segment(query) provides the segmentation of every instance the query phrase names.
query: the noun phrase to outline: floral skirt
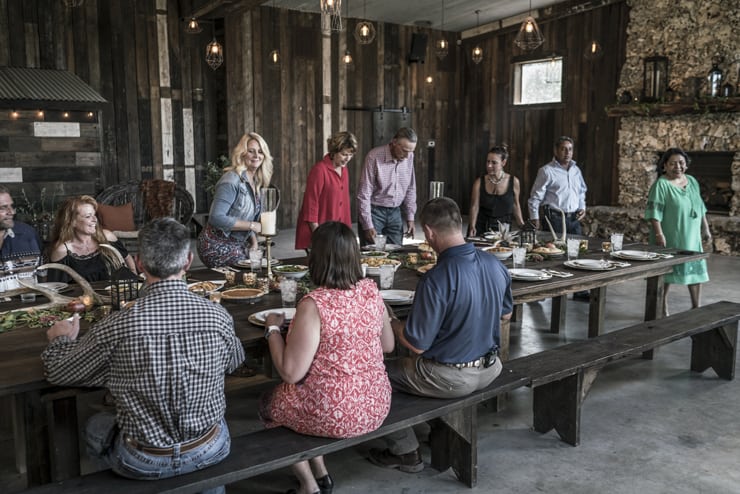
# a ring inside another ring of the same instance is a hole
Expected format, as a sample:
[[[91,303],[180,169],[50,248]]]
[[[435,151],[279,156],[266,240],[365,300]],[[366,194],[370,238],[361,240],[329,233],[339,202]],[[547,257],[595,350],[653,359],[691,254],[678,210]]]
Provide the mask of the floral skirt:
[[[233,265],[240,261],[248,258],[247,249],[245,241],[235,239],[227,235],[221,230],[213,227],[207,223],[198,238],[197,247],[198,254],[201,260],[207,267],[212,268]]]

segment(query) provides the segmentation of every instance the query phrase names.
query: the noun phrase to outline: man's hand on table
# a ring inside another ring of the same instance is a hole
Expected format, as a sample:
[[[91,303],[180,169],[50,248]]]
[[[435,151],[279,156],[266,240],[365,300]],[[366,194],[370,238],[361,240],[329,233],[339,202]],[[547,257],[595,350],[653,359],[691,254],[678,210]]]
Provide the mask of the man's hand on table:
[[[80,326],[79,322],[80,318],[79,314],[75,313],[70,319],[58,321],[47,330],[47,337],[50,342],[61,336],[66,336],[74,341],[79,334]]]

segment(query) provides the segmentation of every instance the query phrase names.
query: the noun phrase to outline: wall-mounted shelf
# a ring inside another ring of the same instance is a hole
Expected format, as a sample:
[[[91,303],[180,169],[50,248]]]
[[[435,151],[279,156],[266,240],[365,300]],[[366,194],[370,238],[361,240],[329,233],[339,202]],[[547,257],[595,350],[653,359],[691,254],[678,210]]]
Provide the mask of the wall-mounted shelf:
[[[649,103],[641,103],[621,105],[614,105],[606,108],[607,115],[611,117],[644,116],[657,116],[727,112],[736,112],[740,111],[740,97],[731,97],[729,98],[722,98],[704,99],[691,102]]]

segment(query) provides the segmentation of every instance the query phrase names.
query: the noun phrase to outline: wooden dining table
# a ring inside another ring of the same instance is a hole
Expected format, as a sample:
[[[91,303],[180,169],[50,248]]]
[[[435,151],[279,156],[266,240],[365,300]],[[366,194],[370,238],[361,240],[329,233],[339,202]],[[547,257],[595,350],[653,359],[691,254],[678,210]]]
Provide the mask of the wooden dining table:
[[[20,327],[0,334],[0,397],[6,397],[13,418],[17,468],[26,472],[29,486],[79,475],[79,454],[76,400],[82,389],[53,386],[45,379],[40,356],[47,343],[45,328]],[[519,304],[553,298],[551,330],[558,331],[564,326],[566,298],[569,293],[590,289],[588,337],[603,333],[607,286],[631,280],[645,279],[647,286],[645,301],[645,320],[659,319],[664,275],[672,270],[675,265],[706,258],[709,254],[633,245],[624,247],[672,254],[647,261],[632,261],[629,265],[605,271],[591,271],[571,269],[563,265],[564,259],[554,258],[526,265],[533,269],[555,269],[573,274],[566,278],[553,277],[542,281],[513,281],[512,286],[514,304]],[[247,350],[262,357],[260,373],[270,376],[273,371],[261,325],[250,323],[250,315],[260,311],[281,308],[280,292],[272,291],[255,302],[222,300],[223,305],[233,317],[237,334]],[[414,290],[422,274],[412,267],[401,267],[396,271],[394,289]],[[224,275],[207,268],[189,272],[189,280],[223,280]],[[504,361],[508,358],[509,324],[504,320],[501,329],[501,356]],[[21,301],[15,299],[0,306],[3,311],[22,307]],[[582,257],[599,260],[603,255],[595,249]],[[410,306],[394,306],[400,316],[408,312]],[[292,264],[306,264],[305,258],[282,260]],[[70,295],[79,294],[76,285]],[[45,303],[45,298],[39,297],[36,303]]]

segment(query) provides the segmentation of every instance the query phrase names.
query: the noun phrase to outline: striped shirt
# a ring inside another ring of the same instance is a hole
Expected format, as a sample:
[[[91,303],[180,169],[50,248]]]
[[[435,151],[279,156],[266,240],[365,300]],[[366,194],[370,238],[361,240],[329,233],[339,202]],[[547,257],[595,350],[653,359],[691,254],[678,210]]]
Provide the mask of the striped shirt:
[[[95,325],[83,336],[74,341],[66,336],[55,338],[42,354],[47,380],[56,385],[107,387],[115,398],[117,413],[117,423],[123,433],[147,445],[164,448],[200,437],[224,417],[225,408],[224,381],[225,374],[233,371],[244,359],[243,347],[234,332],[233,319],[223,307],[189,292],[184,282],[179,280],[164,280],[150,286],[145,296],[137,300],[133,307],[112,314]]]
[[[401,207],[402,217],[408,221],[414,221],[416,210],[416,188],[414,166],[414,152],[409,153],[405,159],[399,160],[394,159],[391,153],[390,145],[384,145],[370,150],[366,157],[359,183],[358,190],[359,224],[364,231],[373,228],[371,213],[371,206],[378,206],[392,208]]]

